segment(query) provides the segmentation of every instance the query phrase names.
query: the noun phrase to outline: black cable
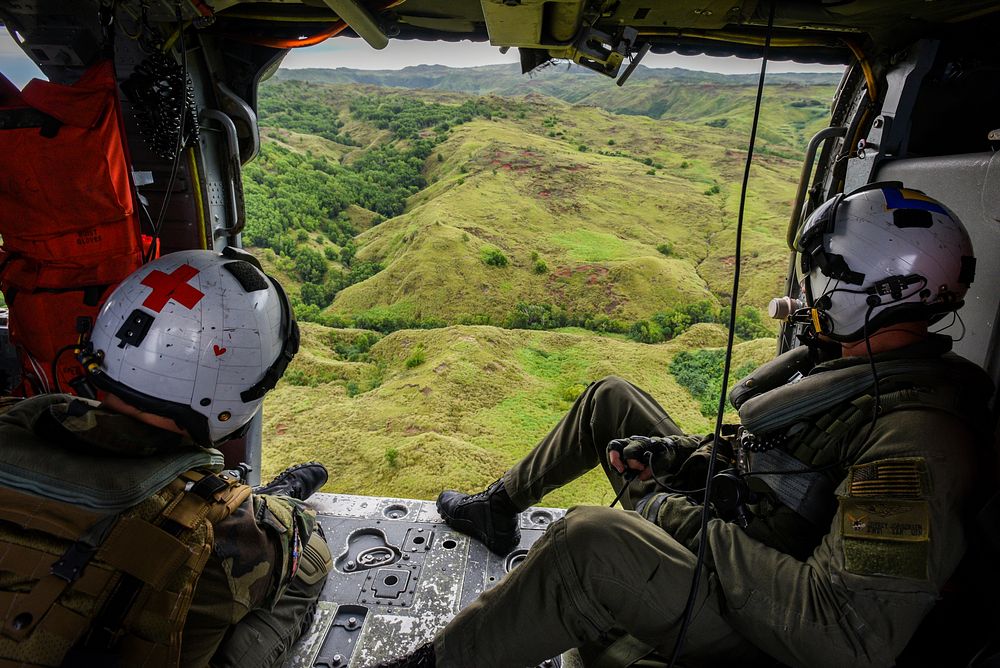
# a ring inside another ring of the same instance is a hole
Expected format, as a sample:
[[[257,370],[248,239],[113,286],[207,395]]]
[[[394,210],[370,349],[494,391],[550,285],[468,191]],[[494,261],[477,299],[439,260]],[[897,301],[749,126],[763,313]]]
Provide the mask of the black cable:
[[[865,438],[865,442],[869,440],[872,434],[881,409],[880,398],[880,390],[879,379],[875,362],[873,356],[871,345],[869,327],[869,319],[876,305],[869,305],[865,315],[864,324],[864,337],[868,359],[871,368],[874,384],[874,401],[872,418]]]
[[[622,474],[624,480],[624,484],[621,490],[617,494],[609,507],[612,508],[618,503],[627,490],[629,485],[638,475],[639,471],[632,469],[627,469]]]
[[[670,485],[663,482],[653,469],[652,461],[653,453],[651,452],[647,452],[647,460],[646,465],[649,469],[651,474],[651,478],[668,492],[674,494],[689,496],[702,493],[706,491],[705,487],[692,490],[684,490],[675,488]]]
[[[65,345],[57,350],[51,363],[51,370],[54,386],[56,393],[60,393],[62,389],[60,385],[58,374],[58,362],[62,355],[67,351],[76,348],[78,344],[77,343]]]
[[[735,261],[726,354],[713,442],[710,452],[705,485],[705,497],[702,508],[697,557],[691,585],[678,635],[668,667],[673,668],[683,649],[685,637],[692,620],[700,582],[706,559],[707,531],[712,483],[715,471],[716,454],[721,435],[723,416],[726,407],[728,382],[733,352],[741,264],[742,238],[746,198],[764,88],[764,83],[773,27],[776,1],[772,0],[770,5],[753,118],[741,190],[734,254]]]
[[[183,19],[178,4],[176,8],[176,18],[178,25],[178,38],[181,57],[182,72],[181,83],[182,81],[180,116],[176,146],[170,174],[157,219],[153,226],[152,239],[148,256],[144,258],[144,262],[149,262],[155,255],[167,209],[172,193],[179,167],[183,149],[187,142],[184,136],[187,113],[187,95],[188,65],[185,40]]]

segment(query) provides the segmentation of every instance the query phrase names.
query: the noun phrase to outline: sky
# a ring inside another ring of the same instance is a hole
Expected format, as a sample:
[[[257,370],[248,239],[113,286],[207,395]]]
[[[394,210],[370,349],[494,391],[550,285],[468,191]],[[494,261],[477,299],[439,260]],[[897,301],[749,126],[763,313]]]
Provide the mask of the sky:
[[[438,64],[459,67],[518,62],[517,49],[512,49],[506,54],[501,54],[498,48],[485,43],[462,42],[450,43],[403,41],[390,42],[389,46],[380,51],[373,50],[362,40],[354,38],[335,38],[314,47],[293,50],[284,60],[282,68],[304,68],[308,67],[329,68],[343,67],[359,69],[400,69],[409,65],[426,64]],[[641,63],[647,67],[677,67],[729,74],[755,73],[759,71],[759,61],[732,57],[689,56],[648,54]],[[21,88],[32,77],[42,76],[40,71],[21,50],[5,30],[0,30],[0,72]],[[774,62],[769,65],[768,72],[843,72],[843,67],[785,62]]]

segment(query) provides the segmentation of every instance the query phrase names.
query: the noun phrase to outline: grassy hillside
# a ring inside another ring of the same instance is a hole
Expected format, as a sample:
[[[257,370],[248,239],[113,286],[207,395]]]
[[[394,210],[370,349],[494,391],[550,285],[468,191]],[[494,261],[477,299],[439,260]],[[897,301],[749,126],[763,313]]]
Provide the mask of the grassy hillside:
[[[720,125],[747,134],[756,87],[756,75],[727,75],[673,68],[638,68],[624,87],[617,87],[613,80],[576,65],[553,65],[522,76],[518,64],[464,68],[424,65],[384,71],[354,70],[348,68],[279,70],[276,79],[338,84],[362,84],[401,88],[459,92],[477,95],[520,96],[532,94],[547,96],[575,104],[599,107],[620,114],[643,115],[658,119]],[[765,91],[762,136],[776,142],[787,141],[801,146],[827,117],[839,74],[769,74]]]
[[[716,325],[698,325],[668,344],[644,345],[577,331],[547,332],[461,326],[430,330],[405,330],[385,336],[357,330],[339,330],[303,323],[303,347],[284,378],[265,401],[263,476],[274,475],[290,462],[319,459],[327,463],[331,476],[326,491],[433,499],[444,486],[470,491],[488,485],[546,434],[589,382],[611,374],[621,375],[651,392],[683,428],[697,432],[710,430],[711,421],[701,413],[698,404],[670,373],[670,360],[679,351],[724,344],[724,332]],[[609,488],[598,471],[545,498],[545,504],[561,506],[576,503],[610,503]],[[773,353],[773,342],[763,339],[736,346],[734,368],[763,362]]]
[[[280,385],[265,401],[265,477],[298,460],[322,459],[332,471],[327,491],[432,498],[445,486],[472,491],[491,482],[549,431],[588,383],[610,374],[622,375],[656,396],[685,430],[708,431],[721,385],[723,327],[731,292],[734,236],[752,90],[749,79],[643,71],[624,93],[602,78],[569,76],[556,87],[554,70],[529,81],[527,94],[512,96],[504,72],[460,70],[453,78],[432,67],[418,89],[387,88],[359,82],[359,73],[319,73],[341,83],[319,84],[280,78],[261,87],[262,154],[245,169],[249,221],[243,237],[289,292],[303,327],[303,347]],[[759,308],[780,291],[787,257],[783,239],[804,139],[819,127],[832,84],[808,77],[769,87],[747,205],[740,304]],[[752,307],[739,315],[733,380],[772,355],[771,327]],[[611,501],[602,474],[591,474],[545,500],[549,505]],[[504,93],[482,96],[440,89],[445,85]],[[405,83],[376,73],[372,81]]]
[[[257,207],[269,222],[296,209],[287,201],[256,207],[251,211],[251,241],[269,245],[277,253],[272,266],[303,284],[301,298],[323,312],[299,314],[333,324],[358,323],[384,329],[457,323],[515,325],[523,308],[554,306],[564,314],[562,324],[600,325],[595,329],[629,332],[636,322],[679,305],[709,301],[718,309],[729,301],[738,183],[742,172],[745,136],[724,124],[663,121],[641,116],[624,116],[535,94],[511,100],[422,90],[403,93],[365,86],[311,85],[295,81],[273,83],[262,89],[265,155],[251,171],[251,185],[304,188],[310,209],[340,210],[332,221],[287,220],[285,232],[272,230],[256,240]],[[786,257],[782,240],[797,164],[794,134],[779,132],[773,141],[763,137],[752,175],[741,302],[760,308],[779,288]],[[731,86],[730,97],[692,91],[689,97],[730,110],[746,86]],[[790,106],[798,98],[785,89],[771,104]],[[292,265],[311,253],[316,272]],[[719,111],[719,118],[742,122],[734,111]],[[331,129],[322,136],[308,133],[325,122]],[[324,201],[312,203],[316,192],[334,192]]]

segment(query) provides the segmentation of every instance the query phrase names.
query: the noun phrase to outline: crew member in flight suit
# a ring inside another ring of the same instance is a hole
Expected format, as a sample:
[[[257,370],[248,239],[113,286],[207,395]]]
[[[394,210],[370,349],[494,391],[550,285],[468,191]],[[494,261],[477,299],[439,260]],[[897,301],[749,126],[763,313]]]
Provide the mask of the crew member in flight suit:
[[[951,339],[928,333],[928,324],[959,308],[975,271],[971,243],[958,218],[937,201],[897,183],[881,183],[826,202],[805,222],[798,236],[805,302],[794,307],[790,319],[808,324],[810,344],[783,354],[738,383],[730,396],[740,415],[742,427],[718,445],[719,470],[731,469],[715,490],[743,481],[748,501],[730,509],[713,493],[713,514],[706,527],[707,556],[681,658],[685,666],[772,665],[827,667],[892,665],[954,571],[965,549],[963,518],[976,475],[981,423],[993,385],[981,368],[949,352]],[[712,437],[685,436],[651,395],[614,376],[591,384],[557,426],[531,452],[486,490],[472,496],[446,490],[438,499],[438,511],[449,525],[482,541],[495,553],[506,554],[520,542],[517,514],[597,465],[603,468],[616,492],[629,485],[621,503],[630,513],[602,507],[574,506],[533,545],[522,564],[463,610],[428,643],[382,667],[530,667],[576,646],[586,661],[623,666],[650,652],[671,656],[695,569],[702,514],[701,502]],[[640,474],[630,485],[620,474],[626,465]]]
[[[251,491],[235,470],[222,471],[223,456],[215,446],[242,434],[298,349],[298,330],[283,290],[248,253],[228,248],[224,252],[186,251],[166,255],[140,268],[118,285],[99,313],[89,343],[80,348],[91,382],[106,393],[102,402],[64,395],[43,395],[3,405],[0,414],[0,599],[5,615],[0,633],[0,663],[7,665],[237,666],[244,668],[280,665],[288,650],[309,625],[332,561],[312,511],[301,502],[326,482],[327,472],[320,463],[292,466],[267,485]]]

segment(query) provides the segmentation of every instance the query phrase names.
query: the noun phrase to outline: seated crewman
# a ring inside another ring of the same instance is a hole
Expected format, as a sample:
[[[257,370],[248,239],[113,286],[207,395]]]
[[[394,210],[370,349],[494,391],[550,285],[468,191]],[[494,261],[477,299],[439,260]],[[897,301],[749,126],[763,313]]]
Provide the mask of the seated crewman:
[[[223,455],[214,447],[242,434],[298,349],[299,333],[284,291],[248,253],[228,248],[225,252],[186,251],[169,254],[140,268],[115,288],[97,317],[91,341],[80,353],[91,382],[106,393],[102,402],[61,395],[45,395],[6,404],[0,410],[0,595],[4,605],[0,663],[45,666],[239,666],[243,668],[280,665],[289,647],[308,626],[332,561],[313,514],[301,502],[327,481],[327,471],[317,462],[291,467],[266,486],[252,492],[233,471],[222,471]]]
[[[707,559],[682,657],[685,666],[772,665],[827,667],[892,665],[958,564],[965,548],[962,518],[975,478],[978,434],[993,387],[982,369],[950,352],[951,339],[927,332],[929,324],[959,307],[973,277],[975,261],[967,232],[953,213],[929,197],[895,183],[874,184],[823,204],[805,223],[798,238],[805,302],[792,319],[807,324],[808,344],[783,354],[738,383],[731,396],[743,426],[719,443],[720,469],[734,469],[714,488],[745,482],[750,501],[728,509],[714,494],[707,534]],[[523,563],[457,615],[434,639],[408,656],[382,666],[529,667],[577,646],[584,657],[603,656],[604,665],[625,665],[651,651],[669,656],[674,646],[696,564],[705,477],[712,437],[685,436],[649,394],[613,376],[591,384],[560,423],[524,458],[488,489],[473,496],[443,491],[437,504],[444,521],[503,555],[519,543],[518,513],[595,466],[602,466],[616,491],[627,484],[620,474],[626,466],[640,473],[622,499],[627,512],[600,507],[572,507],[531,549]]]

